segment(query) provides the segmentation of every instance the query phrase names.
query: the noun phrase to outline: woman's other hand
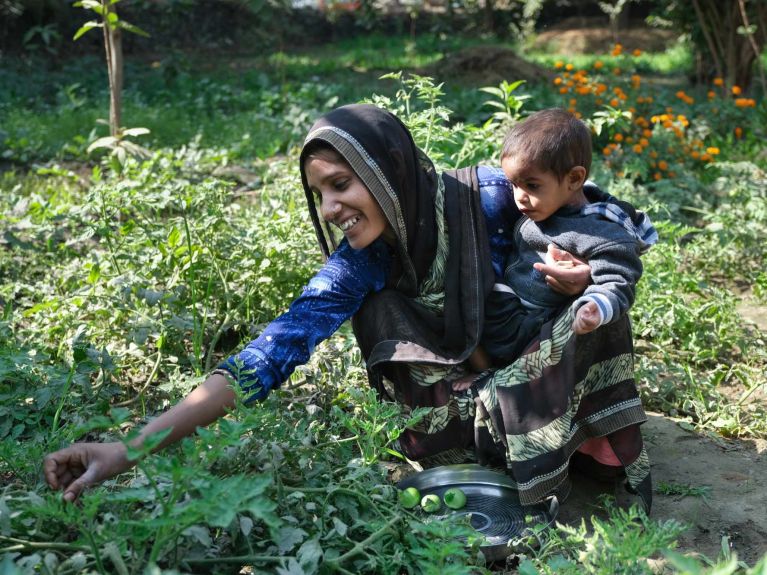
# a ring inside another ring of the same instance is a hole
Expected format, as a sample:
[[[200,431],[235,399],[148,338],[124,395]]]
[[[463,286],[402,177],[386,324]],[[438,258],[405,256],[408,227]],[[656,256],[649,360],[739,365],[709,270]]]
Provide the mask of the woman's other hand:
[[[112,443],[77,443],[58,451],[49,454],[45,457],[43,466],[45,478],[50,487],[55,490],[64,490],[63,499],[70,502],[75,501],[86,487],[99,483],[129,469],[133,465],[127,458],[125,445],[119,442]]]
[[[553,245],[549,244],[544,263],[535,263],[534,268],[545,275],[545,281],[551,288],[560,293],[573,296],[582,293],[589,284],[591,269],[588,263]]]

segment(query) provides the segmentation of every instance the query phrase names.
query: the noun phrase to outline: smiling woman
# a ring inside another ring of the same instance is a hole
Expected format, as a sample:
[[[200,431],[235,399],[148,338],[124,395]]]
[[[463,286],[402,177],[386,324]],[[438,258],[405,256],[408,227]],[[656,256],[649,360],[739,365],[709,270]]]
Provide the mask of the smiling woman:
[[[393,244],[394,234],[392,229],[388,224],[380,206],[347,162],[329,146],[315,145],[305,151],[305,171],[308,188],[316,195],[319,202],[322,218],[340,229],[352,248],[361,249],[368,246],[379,237],[383,237]]]
[[[470,373],[467,361],[482,335],[485,300],[508,254],[515,220],[519,217],[508,182],[500,169],[481,166],[438,173],[429,158],[417,148],[409,131],[396,116],[372,105],[352,105],[335,109],[318,120],[307,137],[300,161],[302,180],[317,238],[327,260],[286,312],[270,323],[258,338],[220,364],[198,389],[142,429],[131,445],[142,446],[149,435],[161,431],[168,433],[156,448],[172,443],[217,419],[236,403],[233,387],[241,388],[249,402],[260,400],[289,377],[296,367],[308,360],[316,345],[353,317],[353,330],[366,361],[370,382],[384,398],[389,394],[406,410],[430,407],[427,417],[400,436],[399,450],[426,466],[474,459],[502,465],[520,460],[527,485],[519,485],[529,499],[543,496],[565,478],[569,455],[585,439],[604,432],[605,427],[576,427],[574,434],[533,436],[542,416],[550,416],[539,403],[539,383],[519,385],[525,405],[501,389],[508,378],[484,380],[483,388],[454,389],[452,383]],[[63,489],[65,500],[75,500],[84,488],[132,467],[124,443],[79,443],[46,456],[45,477],[52,488]],[[644,469],[636,408],[627,419],[622,404],[636,392],[630,371],[623,370],[622,403],[592,394],[605,382],[567,378],[558,373],[556,401],[582,397],[591,400],[589,408],[611,408],[620,423],[623,462]],[[540,262],[536,268],[569,296],[578,295],[588,284],[589,266],[557,251],[557,258],[575,263],[569,267]],[[614,334],[606,332],[594,348],[576,350],[573,333],[559,334],[556,345],[571,345],[583,369],[616,355],[625,360],[625,347],[613,348]],[[518,434],[525,444],[508,443],[502,426],[493,421],[499,401],[515,412],[535,410],[541,417],[523,421]],[[550,340],[550,324],[541,331],[541,339]],[[567,406],[568,412],[579,407],[577,401]],[[650,476],[633,474],[639,483]],[[493,388],[492,397],[477,396]],[[553,383],[542,378],[546,390]],[[557,473],[549,480],[552,465]]]

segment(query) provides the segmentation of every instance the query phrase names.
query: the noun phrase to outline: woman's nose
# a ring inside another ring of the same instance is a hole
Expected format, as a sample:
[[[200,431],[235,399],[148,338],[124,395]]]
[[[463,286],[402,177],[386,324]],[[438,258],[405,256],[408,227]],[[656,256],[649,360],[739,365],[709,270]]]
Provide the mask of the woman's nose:
[[[321,208],[323,219],[330,222],[334,220],[336,216],[340,213],[341,209],[341,204],[336,200],[331,197],[323,197]]]

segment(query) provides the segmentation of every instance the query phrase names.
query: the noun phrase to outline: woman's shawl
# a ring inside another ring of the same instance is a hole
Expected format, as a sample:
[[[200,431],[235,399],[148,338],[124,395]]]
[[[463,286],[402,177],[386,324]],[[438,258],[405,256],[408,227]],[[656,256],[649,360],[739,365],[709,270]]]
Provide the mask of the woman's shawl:
[[[427,276],[435,257],[438,239],[435,211],[437,176],[430,160],[416,147],[408,130],[393,114],[371,105],[351,105],[336,109],[319,120],[313,127],[307,137],[301,159],[302,179],[316,232],[323,252],[327,255],[331,246],[323,230],[313,196],[308,187],[303,167],[307,146],[317,139],[327,143],[340,153],[376,198],[397,238],[394,266],[386,289],[368,296],[353,321],[353,329],[372,375],[379,364],[387,362],[408,362],[453,365],[463,362],[475,348],[481,335],[484,313],[484,299],[492,287],[494,278],[475,168],[443,173],[445,187],[444,212],[449,240],[449,250],[445,269],[443,314],[434,312],[417,301],[421,284]]]

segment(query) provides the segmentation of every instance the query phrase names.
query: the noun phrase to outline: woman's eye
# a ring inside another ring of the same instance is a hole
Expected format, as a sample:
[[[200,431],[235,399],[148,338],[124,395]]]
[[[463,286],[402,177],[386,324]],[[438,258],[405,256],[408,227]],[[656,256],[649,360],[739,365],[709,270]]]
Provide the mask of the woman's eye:
[[[349,180],[345,179],[344,180],[340,180],[335,182],[334,186],[337,190],[341,191],[347,188],[349,183]]]

